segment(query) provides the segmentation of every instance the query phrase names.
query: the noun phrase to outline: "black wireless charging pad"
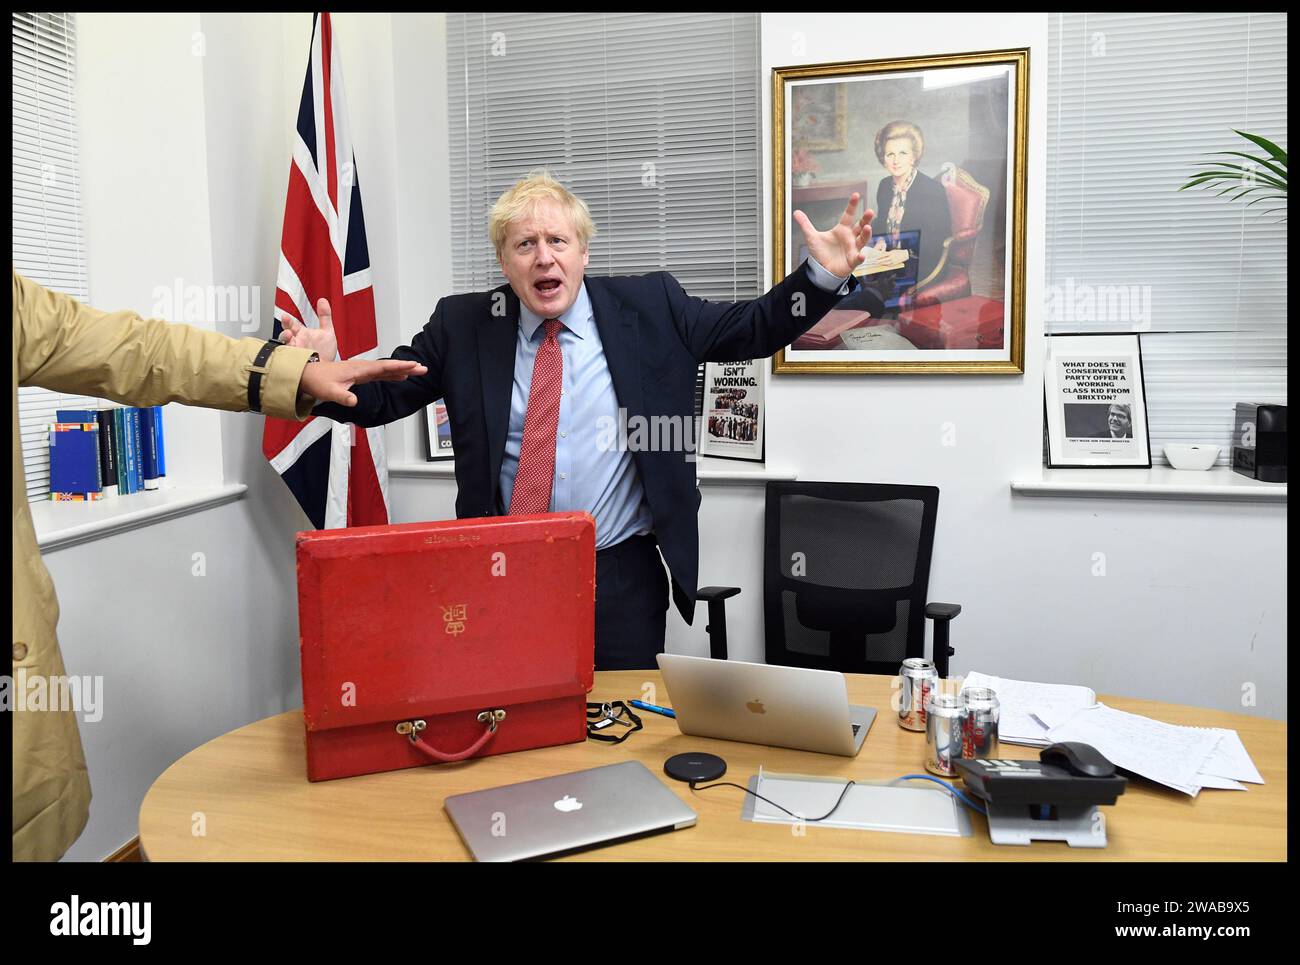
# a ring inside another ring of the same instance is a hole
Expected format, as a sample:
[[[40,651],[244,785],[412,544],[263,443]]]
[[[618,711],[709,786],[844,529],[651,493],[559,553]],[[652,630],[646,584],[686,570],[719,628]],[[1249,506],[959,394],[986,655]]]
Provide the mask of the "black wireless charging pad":
[[[723,759],[713,754],[697,752],[677,754],[665,761],[664,770],[667,775],[675,780],[690,783],[706,782],[718,779],[726,773],[727,765]]]

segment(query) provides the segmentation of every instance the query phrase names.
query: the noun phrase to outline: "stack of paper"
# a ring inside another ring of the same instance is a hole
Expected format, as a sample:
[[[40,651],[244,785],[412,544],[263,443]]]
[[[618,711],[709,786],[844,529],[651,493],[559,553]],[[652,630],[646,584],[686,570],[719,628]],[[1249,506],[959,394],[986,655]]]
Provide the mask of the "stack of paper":
[[[1214,729],[1211,731],[1221,735],[1222,739],[1198,773],[1196,780],[1202,787],[1245,790],[1244,785],[1237,783],[1242,781],[1259,784],[1265,783],[1250,757],[1236,730]]]
[[[1264,783],[1235,730],[1177,726],[1117,710],[1097,702],[1095,692],[1085,687],[1016,681],[972,671],[965,677],[961,688],[986,687],[996,692],[1001,708],[999,739],[1007,743],[1044,747],[1057,742],[1076,741],[1090,745],[1118,767],[1193,796],[1203,788],[1246,790],[1241,782]]]
[[[1050,720],[1057,722],[1063,721],[1078,711],[1096,705],[1096,693],[1083,686],[1036,683],[1006,679],[972,671],[964,679],[962,690],[975,687],[987,687],[996,693],[1000,704],[999,739],[1008,743],[1044,747],[1053,742],[1047,735]]]
[[[1091,745],[1118,767],[1193,796],[1205,788],[1246,790],[1241,781],[1264,784],[1235,730],[1187,727],[1169,724],[1100,705],[1080,711],[1052,725],[1047,735],[1051,741],[1077,741]]]

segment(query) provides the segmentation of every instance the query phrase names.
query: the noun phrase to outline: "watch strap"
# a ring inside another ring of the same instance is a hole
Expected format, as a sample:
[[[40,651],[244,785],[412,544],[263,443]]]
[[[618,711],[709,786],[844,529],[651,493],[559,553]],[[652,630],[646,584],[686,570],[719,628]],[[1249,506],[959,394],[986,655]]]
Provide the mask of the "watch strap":
[[[267,371],[266,366],[271,354],[283,344],[275,340],[268,340],[258,352],[249,371],[248,392],[249,411],[261,413],[261,398],[262,380]]]

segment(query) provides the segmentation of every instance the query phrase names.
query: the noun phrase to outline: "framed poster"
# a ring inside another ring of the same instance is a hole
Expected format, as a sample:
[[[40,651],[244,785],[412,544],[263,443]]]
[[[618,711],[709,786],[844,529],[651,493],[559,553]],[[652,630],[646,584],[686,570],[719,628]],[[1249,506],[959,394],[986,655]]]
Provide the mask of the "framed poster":
[[[699,450],[701,455],[760,462],[764,459],[764,424],[763,373],[759,361],[745,361],[705,364],[703,414]]]
[[[844,374],[904,373],[1023,374],[1026,153],[1028,113],[1028,50],[1016,49],[954,55],[778,68],[773,71],[773,282],[795,270],[808,254],[793,212],[801,209],[816,226],[837,221],[853,191],[874,211],[872,252],[855,274],[860,286],[873,290],[887,306],[879,318],[867,310],[866,292],[852,292],[804,335],[774,356],[773,372]],[[842,103],[844,147],[829,136]]]
[[[1049,468],[1151,468],[1151,458],[1139,335],[1050,335],[1044,377]]]
[[[440,399],[425,408],[426,461],[434,461],[450,459],[454,457],[449,419],[444,401]]]

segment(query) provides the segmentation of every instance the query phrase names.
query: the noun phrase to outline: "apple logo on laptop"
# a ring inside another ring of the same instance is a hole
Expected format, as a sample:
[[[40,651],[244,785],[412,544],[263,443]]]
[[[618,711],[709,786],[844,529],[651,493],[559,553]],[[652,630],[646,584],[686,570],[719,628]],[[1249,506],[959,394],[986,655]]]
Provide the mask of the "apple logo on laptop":
[[[581,801],[566,794],[563,798],[553,803],[557,810],[564,812],[572,812],[580,809],[584,806]]]
[[[758,714],[765,714],[765,709],[762,701],[757,698],[746,704],[747,709],[753,713]]]

